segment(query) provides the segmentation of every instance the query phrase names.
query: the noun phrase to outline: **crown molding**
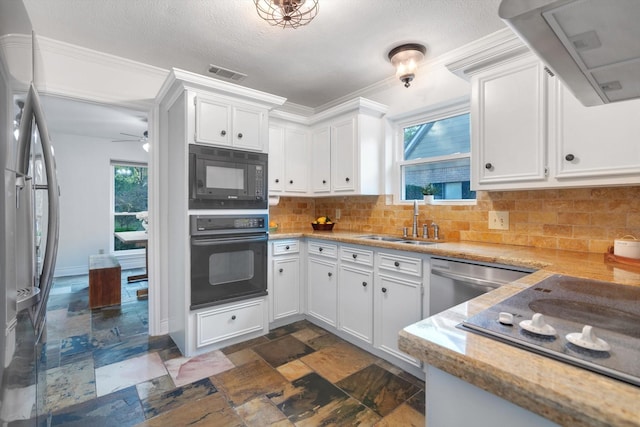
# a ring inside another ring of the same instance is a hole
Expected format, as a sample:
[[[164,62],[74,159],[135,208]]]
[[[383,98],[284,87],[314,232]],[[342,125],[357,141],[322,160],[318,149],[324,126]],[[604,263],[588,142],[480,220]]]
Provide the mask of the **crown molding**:
[[[508,28],[503,29],[477,40],[447,54],[448,59],[444,65],[453,73],[467,80],[476,72],[493,64],[515,57],[530,53],[529,49],[516,34]]]
[[[222,95],[231,96],[235,98],[242,98],[254,102],[260,102],[269,108],[284,105],[286,98],[238,85],[233,83],[225,82],[195,73],[175,68],[172,68],[167,78],[160,89],[156,97],[157,100],[161,100],[172,90],[176,87],[183,87],[188,86],[197,89],[201,89],[209,91],[213,91]]]
[[[365,113],[372,116],[379,118],[385,115],[388,110],[388,106],[362,97],[358,97],[315,114],[310,119],[310,124],[313,124],[327,120],[339,115],[345,114],[351,112]]]

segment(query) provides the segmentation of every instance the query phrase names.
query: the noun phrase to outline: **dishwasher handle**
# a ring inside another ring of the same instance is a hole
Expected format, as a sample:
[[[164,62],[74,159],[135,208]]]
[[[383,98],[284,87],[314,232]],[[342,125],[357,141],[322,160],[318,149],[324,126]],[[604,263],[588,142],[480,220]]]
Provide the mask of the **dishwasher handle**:
[[[487,280],[456,273],[434,269],[432,269],[431,274],[455,280],[471,286],[479,286],[491,290],[499,288],[502,283],[498,283],[494,280]]]

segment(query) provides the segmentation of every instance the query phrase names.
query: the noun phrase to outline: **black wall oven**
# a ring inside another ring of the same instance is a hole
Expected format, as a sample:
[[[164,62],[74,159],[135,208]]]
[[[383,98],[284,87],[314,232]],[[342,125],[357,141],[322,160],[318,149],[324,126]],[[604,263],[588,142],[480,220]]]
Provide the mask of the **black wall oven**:
[[[240,215],[190,215],[191,239],[191,310],[261,296],[267,295],[267,266],[268,214],[244,214]]]

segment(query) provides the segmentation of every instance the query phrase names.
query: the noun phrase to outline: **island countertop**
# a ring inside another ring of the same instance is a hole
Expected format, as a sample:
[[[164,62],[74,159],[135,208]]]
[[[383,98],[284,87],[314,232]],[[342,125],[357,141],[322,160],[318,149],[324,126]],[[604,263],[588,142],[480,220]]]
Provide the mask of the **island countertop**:
[[[461,330],[455,326],[467,318],[554,274],[560,274],[631,285],[640,286],[640,269],[606,263],[603,254],[576,252],[474,242],[439,242],[432,245],[420,246],[361,239],[363,233],[321,232],[301,231],[271,235],[269,239],[306,238],[327,240],[469,260],[527,267],[539,270],[519,280],[407,327],[399,333],[399,346],[401,350],[424,362],[561,425],[576,426],[640,426],[640,388],[611,378],[481,336]]]

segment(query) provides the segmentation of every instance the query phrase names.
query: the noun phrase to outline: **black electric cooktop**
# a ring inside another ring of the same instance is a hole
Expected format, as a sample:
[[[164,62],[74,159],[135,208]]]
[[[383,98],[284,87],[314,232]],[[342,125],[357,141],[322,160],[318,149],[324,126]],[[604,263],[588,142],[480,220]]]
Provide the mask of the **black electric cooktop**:
[[[640,286],[630,286],[560,275],[554,275],[467,319],[459,327],[538,353],[633,384],[640,387]]]

